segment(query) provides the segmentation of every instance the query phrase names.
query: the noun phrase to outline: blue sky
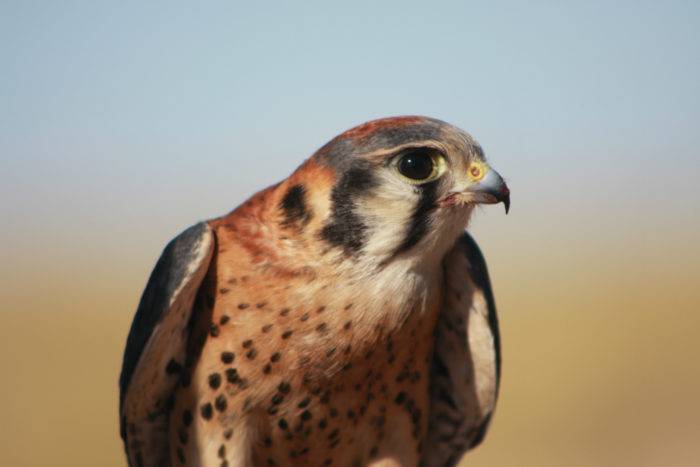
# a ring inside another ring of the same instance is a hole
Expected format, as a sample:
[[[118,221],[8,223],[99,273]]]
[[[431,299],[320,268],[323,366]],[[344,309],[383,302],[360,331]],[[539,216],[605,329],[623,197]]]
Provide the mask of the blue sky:
[[[512,190],[512,207],[507,217],[501,206],[478,209],[470,227],[486,257],[499,311],[504,347],[504,376],[499,409],[488,443],[475,452],[472,465],[678,465],[697,451],[697,371],[687,371],[697,348],[700,255],[700,1],[362,2],[284,2],[66,1],[0,0],[0,319],[0,365],[11,370],[0,389],[6,431],[0,435],[0,465],[114,465],[124,459],[118,437],[116,379],[125,336],[145,281],[166,241],[192,223],[226,213],[256,191],[283,178],[335,134],[374,117],[419,113],[447,120],[473,134]],[[56,385],[47,397],[46,381],[75,381],[84,386]]]
[[[3,2],[0,11],[0,215],[9,220],[3,233],[6,254],[37,244],[52,251],[93,251],[114,244],[108,255],[135,248],[155,253],[170,236],[193,222],[225,213],[253,192],[286,176],[307,156],[340,131],[371,118],[401,114],[425,114],[446,120],[469,131],[481,142],[494,166],[507,178],[513,192],[513,212],[506,220],[499,210],[485,210],[474,223],[488,244],[516,233],[526,238],[577,232],[611,247],[649,226],[678,234],[677,242],[698,231],[700,86],[700,3],[680,2],[407,2],[285,2],[260,4],[223,2]]]

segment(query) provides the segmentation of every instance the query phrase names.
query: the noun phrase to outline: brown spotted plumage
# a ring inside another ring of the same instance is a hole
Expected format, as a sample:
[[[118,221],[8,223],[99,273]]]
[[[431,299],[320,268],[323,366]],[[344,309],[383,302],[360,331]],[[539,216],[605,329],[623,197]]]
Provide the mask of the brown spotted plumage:
[[[433,466],[454,465],[463,453],[482,439],[495,405],[500,367],[499,341],[494,302],[482,256],[464,229],[475,203],[509,202],[509,192],[501,177],[486,164],[481,148],[467,134],[443,122],[423,117],[400,117],[370,122],[345,132],[324,146],[283,182],[258,193],[228,215],[189,228],[167,246],[146,287],[128,339],[120,383],[122,435],[130,465],[159,466],[358,465]]]

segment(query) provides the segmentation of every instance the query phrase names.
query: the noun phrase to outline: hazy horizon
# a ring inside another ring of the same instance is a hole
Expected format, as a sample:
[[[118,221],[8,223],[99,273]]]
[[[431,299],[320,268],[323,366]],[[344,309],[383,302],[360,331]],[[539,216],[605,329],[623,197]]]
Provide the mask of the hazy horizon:
[[[200,5],[131,2],[111,3],[6,2],[0,8],[0,211],[3,219],[0,279],[0,362],[11,372],[0,392],[6,402],[6,419],[0,440],[0,462],[4,465],[125,465],[117,430],[117,375],[128,326],[148,275],[166,241],[191,224],[229,211],[255,192],[282,179],[331,137],[363,121],[388,115],[421,114],[443,119],[470,132],[482,145],[490,162],[507,180],[512,192],[512,212],[504,217],[502,207],[479,209],[470,228],[487,258],[503,328],[504,376],[500,404],[487,442],[466,460],[467,466],[543,465],[690,466],[698,460],[700,370],[697,339],[700,271],[700,153],[700,4],[691,2],[482,3],[360,2],[339,6],[321,2],[239,5],[216,1]]]

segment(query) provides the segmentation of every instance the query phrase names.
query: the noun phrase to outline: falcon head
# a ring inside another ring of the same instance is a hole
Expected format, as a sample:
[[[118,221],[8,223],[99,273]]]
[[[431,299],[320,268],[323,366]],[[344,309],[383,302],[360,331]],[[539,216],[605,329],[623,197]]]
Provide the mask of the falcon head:
[[[501,176],[489,166],[478,143],[467,133],[440,120],[417,116],[406,116],[370,121],[340,134],[316,152],[288,181],[281,204],[285,221],[289,224],[315,216],[318,220],[315,235],[333,250],[342,252],[343,256],[373,258],[383,264],[400,259],[433,257],[440,258],[453,244],[466,227],[470,214],[476,204],[504,203],[507,213],[510,205],[509,190]]]

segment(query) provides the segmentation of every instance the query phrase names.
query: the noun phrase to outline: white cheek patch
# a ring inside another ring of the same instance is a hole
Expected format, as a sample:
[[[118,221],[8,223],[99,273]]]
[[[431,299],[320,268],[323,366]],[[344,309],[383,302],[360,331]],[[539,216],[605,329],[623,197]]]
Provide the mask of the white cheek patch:
[[[378,176],[379,180],[371,195],[367,197],[361,197],[356,201],[357,213],[363,220],[368,228],[367,242],[363,250],[369,256],[377,258],[384,258],[396,250],[404,239],[415,208],[420,199],[420,193],[418,189],[390,174],[382,170]]]
[[[466,206],[450,210],[435,209],[423,213],[427,218],[422,232],[411,232],[416,228],[414,214],[424,200],[426,188],[409,184],[388,169],[376,171],[377,182],[371,193],[366,196],[359,196],[355,201],[355,212],[367,228],[365,240],[362,250],[365,261],[381,264],[395,255],[407,253],[403,258],[426,263],[441,260],[442,256],[454,243],[456,239],[466,227],[471,209]],[[435,203],[453,182],[449,172],[440,178],[434,195]],[[413,234],[415,243],[406,241]]]

